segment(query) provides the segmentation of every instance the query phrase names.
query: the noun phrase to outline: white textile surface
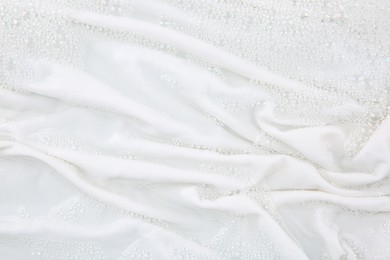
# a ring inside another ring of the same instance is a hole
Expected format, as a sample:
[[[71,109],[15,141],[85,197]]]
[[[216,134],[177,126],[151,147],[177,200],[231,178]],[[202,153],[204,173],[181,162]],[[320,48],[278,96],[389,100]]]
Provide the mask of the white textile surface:
[[[386,0],[0,0],[0,260],[82,260],[195,259],[200,260],[345,259],[389,260],[390,254],[390,1]]]

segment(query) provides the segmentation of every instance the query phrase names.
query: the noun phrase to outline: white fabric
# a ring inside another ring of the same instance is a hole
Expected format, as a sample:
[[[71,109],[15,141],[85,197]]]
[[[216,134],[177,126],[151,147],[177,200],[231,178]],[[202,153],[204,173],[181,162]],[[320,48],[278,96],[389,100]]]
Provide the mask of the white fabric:
[[[0,0],[0,259],[94,260],[109,259],[390,259],[390,97],[389,93],[390,67],[390,2],[385,0],[344,0],[336,1],[262,0],[221,1],[207,0],[36,0],[32,1]]]

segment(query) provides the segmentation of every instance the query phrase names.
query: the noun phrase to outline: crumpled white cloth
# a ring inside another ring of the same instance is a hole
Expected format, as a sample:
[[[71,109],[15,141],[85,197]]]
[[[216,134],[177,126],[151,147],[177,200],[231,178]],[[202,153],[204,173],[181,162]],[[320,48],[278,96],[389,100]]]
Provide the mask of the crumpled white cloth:
[[[389,61],[388,1],[244,1],[150,1],[39,1],[4,1],[0,3],[1,18],[0,37],[1,56],[0,91],[0,259],[121,259],[390,259],[390,174]]]

